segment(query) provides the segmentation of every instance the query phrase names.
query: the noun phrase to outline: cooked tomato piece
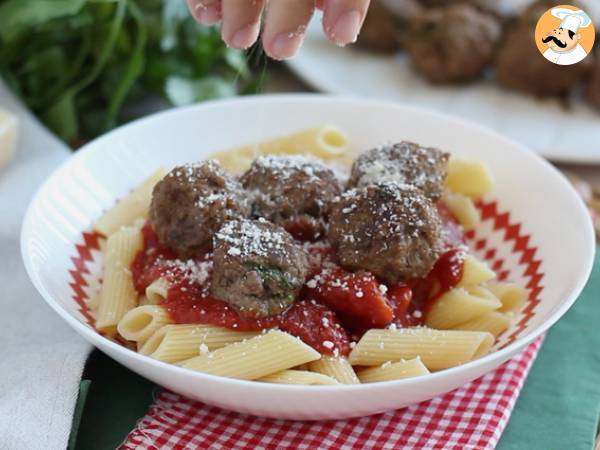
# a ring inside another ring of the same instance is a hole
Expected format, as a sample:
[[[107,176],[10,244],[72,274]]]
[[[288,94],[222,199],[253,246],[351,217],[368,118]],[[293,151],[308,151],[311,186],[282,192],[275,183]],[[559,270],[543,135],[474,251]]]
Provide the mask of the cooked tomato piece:
[[[352,273],[339,268],[323,271],[312,280],[317,280],[315,284],[307,283],[304,292],[306,298],[312,298],[332,309],[345,322],[350,322],[353,329],[360,328],[366,329],[386,326],[392,322],[394,315],[393,311],[380,289],[380,285],[373,275],[366,273]]]
[[[402,284],[389,288],[387,294],[389,302],[394,312],[394,315],[397,323],[403,323],[408,311],[412,298],[412,289],[408,286]]]
[[[296,303],[288,310],[284,313],[280,323],[280,329],[298,337],[304,342],[318,351],[323,354],[332,355],[347,355],[350,350],[348,335],[333,311],[325,306],[312,301],[304,300]]]

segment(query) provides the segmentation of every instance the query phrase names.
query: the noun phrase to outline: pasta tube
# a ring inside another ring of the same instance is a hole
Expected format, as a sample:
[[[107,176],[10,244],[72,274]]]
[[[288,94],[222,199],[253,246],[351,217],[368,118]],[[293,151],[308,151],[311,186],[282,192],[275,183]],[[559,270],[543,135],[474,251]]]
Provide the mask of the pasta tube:
[[[496,276],[495,272],[490,269],[486,263],[470,255],[465,255],[463,275],[457,286],[461,287],[477,285],[486,282],[495,278]]]
[[[356,384],[360,382],[352,366],[348,361],[347,358],[341,357],[322,356],[320,359],[312,362],[308,365],[310,371],[322,374],[332,378],[343,384]]]
[[[445,185],[450,191],[468,196],[474,199],[478,199],[493,189],[494,180],[490,170],[486,164],[480,161],[457,158],[450,158],[448,165],[448,173],[445,181]]]
[[[424,365],[430,370],[439,370],[459,365],[487,354],[494,342],[494,338],[490,333],[484,332],[448,330],[444,331],[425,328],[409,328],[400,330],[378,329],[372,329],[366,332],[350,354],[348,359],[352,365],[379,365],[389,361],[395,361],[406,360],[420,357]]]
[[[183,324],[174,324],[165,326],[156,331],[144,344],[140,349],[140,353],[161,361],[172,363],[185,360],[206,352],[218,349],[233,343],[242,341],[256,336],[258,332],[243,332],[235,331],[225,328],[209,325]]]
[[[98,330],[109,333],[114,332],[118,323],[125,314],[136,305],[138,296],[133,284],[131,272],[129,268],[135,256],[142,247],[143,243],[142,234],[138,228],[126,227],[113,234],[108,238],[106,246],[104,278],[100,292],[96,326]]]
[[[93,227],[95,231],[99,232],[105,236],[109,236],[124,226],[131,225],[138,219],[147,217],[152,195],[152,191],[157,182],[161,180],[167,173],[165,169],[161,168],[155,173],[141,184],[134,188],[132,192],[122,199],[112,208],[104,213],[96,222]]]
[[[472,199],[464,195],[456,193],[446,192],[442,199],[444,203],[466,231],[473,229],[479,224],[480,220],[479,214]]]
[[[160,306],[154,305],[145,305],[136,307],[128,311],[119,322],[117,326],[117,330],[122,337],[128,340],[137,342],[139,344],[145,342],[151,335],[164,326],[174,322],[166,309]]]
[[[280,155],[287,154],[311,154],[326,161],[336,159],[345,154],[349,148],[349,142],[347,136],[338,128],[328,125],[305,130],[285,136],[245,146],[212,153],[211,158],[215,159],[225,168],[233,172],[241,173],[247,169],[255,157],[259,155],[272,154]]]
[[[507,312],[516,312],[521,310],[528,298],[528,290],[514,283],[495,282],[497,283],[488,283],[487,288],[499,299],[502,304],[498,311]]]
[[[395,380],[414,377],[429,374],[429,370],[424,365],[419,357],[406,361],[405,360],[393,363],[389,361],[379,366],[358,370],[358,376],[362,383],[367,383],[385,381]]]
[[[491,311],[475,318],[467,322],[457,325],[453,329],[459,330],[482,331],[490,332],[495,338],[510,327],[511,321],[507,315],[496,311]]]
[[[443,294],[431,305],[425,316],[425,324],[429,327],[436,329],[449,329],[455,326],[468,321],[485,313],[498,309],[501,305],[500,301],[495,298],[489,298],[472,295],[466,290],[462,288],[455,288]]]
[[[167,297],[168,290],[170,286],[170,284],[168,280],[164,278],[158,278],[146,287],[145,294],[150,304],[159,304],[163,302]]]
[[[248,380],[254,380],[301,364],[319,359],[320,354],[297,338],[284,332],[274,330],[245,341],[229,345],[215,351],[186,360],[181,365],[186,368],[211,374]]]
[[[283,370],[258,379],[257,381],[272,383],[283,384],[314,385],[335,385],[340,384],[336,379],[322,374],[308,371],[298,370]]]

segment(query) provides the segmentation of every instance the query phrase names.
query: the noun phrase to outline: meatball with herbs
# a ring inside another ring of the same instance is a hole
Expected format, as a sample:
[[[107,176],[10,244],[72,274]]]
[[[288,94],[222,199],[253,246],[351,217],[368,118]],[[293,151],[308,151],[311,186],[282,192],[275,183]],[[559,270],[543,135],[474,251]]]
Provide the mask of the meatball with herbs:
[[[160,243],[172,249],[180,258],[191,258],[212,250],[213,234],[228,220],[249,216],[250,206],[240,183],[229,177],[215,161],[204,161],[199,163],[183,165],[175,168],[169,173],[154,187],[150,209],[150,221],[159,239]]]
[[[241,178],[242,185],[249,191],[253,198],[253,205],[252,212],[254,217],[262,217],[282,226],[298,239],[307,240],[315,240],[324,233],[324,223],[331,201],[341,192],[339,182],[332,170],[325,166],[317,159],[300,156],[279,156],[269,155],[256,158],[250,168]]]
[[[370,5],[359,35],[356,44],[357,47],[381,53],[392,53],[401,49],[404,34],[409,20],[422,11],[422,7],[418,0],[394,0],[394,7],[392,10],[386,2],[379,0],[373,0]]]
[[[228,303],[243,315],[255,318],[262,318],[280,313],[289,307],[296,299],[308,273],[308,256],[304,249],[294,241],[293,237],[282,228],[263,219],[255,220],[244,219],[227,222],[214,236],[213,269],[211,288],[211,295]]]
[[[405,43],[411,62],[418,72],[434,83],[453,83],[470,81],[481,77],[484,70],[492,61],[502,33],[502,27],[496,16],[469,4],[453,4],[447,7],[431,9],[416,17],[410,24],[409,38]]]
[[[354,162],[348,183],[348,187],[360,187],[387,181],[395,181],[399,183],[412,185],[422,190],[425,195],[433,200],[439,199],[442,194],[444,180],[447,174],[447,166],[450,154],[436,148],[430,147],[424,147],[412,142],[403,141],[399,143],[386,145],[375,148],[361,154]]]
[[[331,213],[328,234],[329,241],[336,250],[341,265],[350,270],[362,269],[370,272],[388,283],[395,283],[417,277],[422,277],[428,274],[441,254],[443,246],[442,229],[440,218],[434,205],[421,191],[414,187],[393,182],[385,182],[377,185],[371,185],[346,191],[334,205]]]

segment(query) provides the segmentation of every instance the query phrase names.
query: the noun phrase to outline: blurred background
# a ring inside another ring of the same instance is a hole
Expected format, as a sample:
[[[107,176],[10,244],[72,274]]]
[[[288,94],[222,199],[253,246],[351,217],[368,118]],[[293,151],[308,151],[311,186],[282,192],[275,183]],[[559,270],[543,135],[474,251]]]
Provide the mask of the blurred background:
[[[217,27],[201,27],[191,18],[184,0],[0,0],[0,77],[53,132],[74,149],[114,127],[157,110],[230,96],[274,92],[325,92],[385,99],[451,114],[494,129],[554,161],[571,176],[594,211],[600,203],[597,185],[600,179],[600,38],[585,61],[571,66],[558,66],[543,59],[535,45],[534,30],[539,17],[558,2],[549,0],[374,0],[357,43],[342,49],[328,42],[320,31],[320,16],[315,16],[307,30],[304,46],[295,58],[283,64],[267,59],[259,43],[244,52],[225,47]],[[600,22],[600,0],[576,0],[568,4],[583,8],[598,26]]]

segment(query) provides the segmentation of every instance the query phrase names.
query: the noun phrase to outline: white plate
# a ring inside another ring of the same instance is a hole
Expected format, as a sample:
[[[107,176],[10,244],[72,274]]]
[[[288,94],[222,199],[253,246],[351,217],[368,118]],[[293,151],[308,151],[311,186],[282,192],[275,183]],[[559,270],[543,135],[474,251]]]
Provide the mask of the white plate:
[[[572,304],[583,287],[591,269],[595,246],[591,221],[584,205],[565,178],[544,160],[519,145],[485,129],[433,113],[382,102],[312,95],[248,97],[171,110],[129,124],[101,137],[82,148],[53,174],[41,188],[31,203],[22,229],[22,254],[29,275],[46,302],[82,336],[111,357],[143,376],[172,390],[207,403],[246,413],[281,418],[306,419],[340,418],[364,415],[401,407],[427,399],[457,387],[491,370],[512,356],[558,320]],[[157,168],[201,159],[214,150],[255,141],[324,123],[333,123],[346,130],[356,149],[366,149],[388,140],[408,139],[485,161],[490,167],[497,181],[494,191],[479,205],[485,219],[471,240],[479,255],[489,260],[502,275],[532,288],[530,300],[517,322],[500,340],[492,354],[464,365],[423,377],[368,385],[322,387],[274,385],[223,378],[190,371],[142,356],[102,337],[87,322],[84,301],[98,285],[102,262],[95,235],[85,232],[101,213]]]
[[[429,84],[413,71],[404,55],[380,55],[351,48],[340,48],[330,43],[323,37],[320,21],[315,17],[309,26],[303,47],[296,57],[288,61],[290,68],[304,80],[323,92],[398,101],[406,105],[418,106],[470,120],[493,129],[525,145],[548,158],[556,161],[584,163],[600,163],[600,111],[594,110],[582,101],[575,101],[570,109],[565,109],[558,100],[552,99],[539,100],[529,96],[503,89],[490,80],[482,81],[462,86],[436,87]]]

